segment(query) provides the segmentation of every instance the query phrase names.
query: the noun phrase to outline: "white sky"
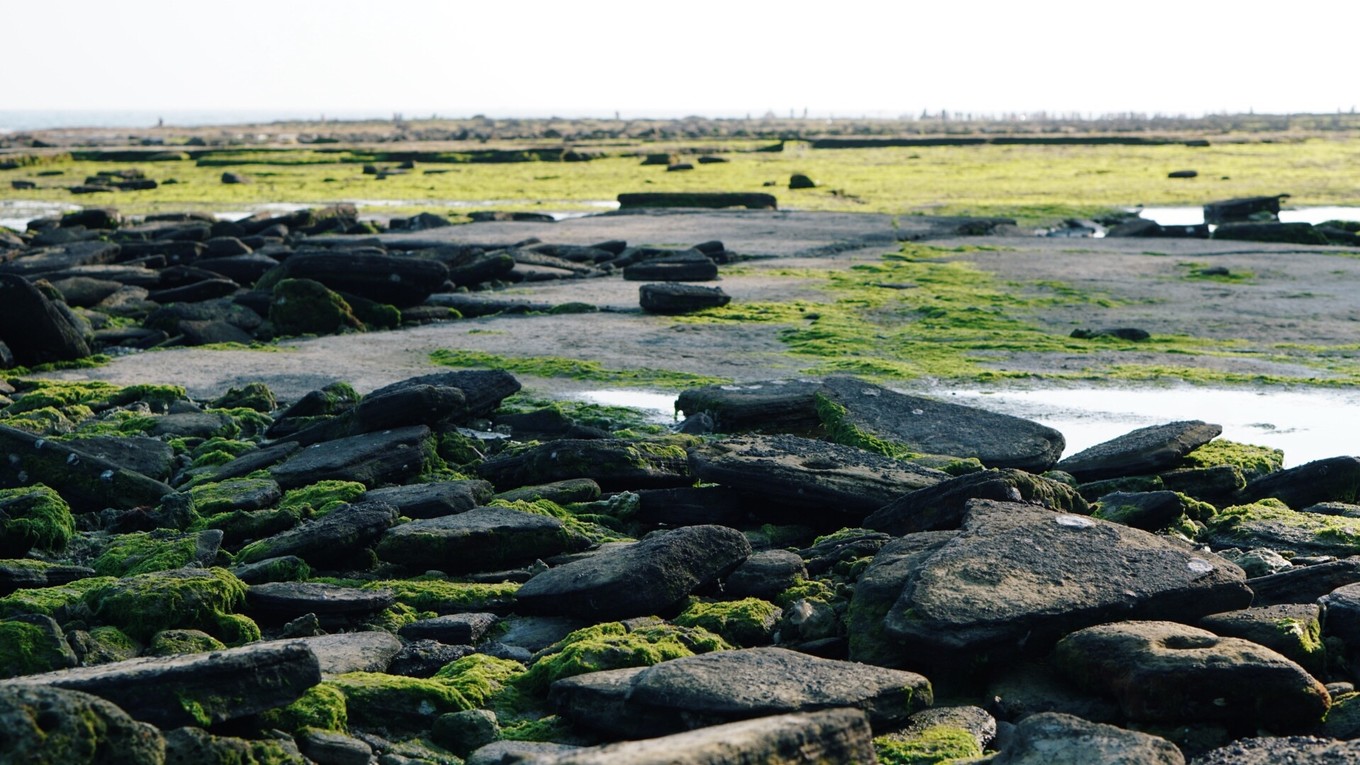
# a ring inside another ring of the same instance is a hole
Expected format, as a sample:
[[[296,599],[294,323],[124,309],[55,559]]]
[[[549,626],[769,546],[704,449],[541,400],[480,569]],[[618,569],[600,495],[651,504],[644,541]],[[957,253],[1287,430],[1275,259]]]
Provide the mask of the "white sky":
[[[1137,3],[989,0],[783,2],[602,0],[382,0],[0,0],[0,109],[193,110],[243,109],[325,113],[401,111],[408,116],[583,116],[761,115],[766,112],[886,116],[940,111],[1000,113],[1014,111],[1182,113],[1336,111],[1360,104],[1355,47],[1360,11],[1356,0],[1147,0]]]

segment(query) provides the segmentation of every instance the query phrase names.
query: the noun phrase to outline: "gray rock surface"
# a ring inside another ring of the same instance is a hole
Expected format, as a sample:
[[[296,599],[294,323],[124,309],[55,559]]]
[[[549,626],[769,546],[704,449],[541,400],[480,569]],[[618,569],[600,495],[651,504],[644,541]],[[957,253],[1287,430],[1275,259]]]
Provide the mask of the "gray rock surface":
[[[357,632],[345,632],[294,639],[270,641],[258,645],[282,646],[294,643],[303,645],[315,655],[323,678],[353,672],[384,672],[391,661],[402,648],[402,642],[395,636],[385,631],[361,631]]]
[[[0,486],[22,486],[41,482],[58,491],[76,512],[100,510],[109,507],[124,509],[157,505],[161,498],[173,491],[168,485],[68,445],[5,425],[0,425],[0,449],[7,457],[0,465]]]
[[[435,640],[447,644],[476,645],[482,638],[500,619],[496,615],[487,613],[462,613],[445,615],[416,621],[401,627],[398,633],[401,637],[410,640]]]
[[[1360,761],[1360,741],[1341,741],[1310,736],[1244,738],[1210,751],[1194,759],[1191,765],[1278,765],[1282,763],[1307,763],[1311,765],[1347,765]]]
[[[974,498],[1033,504],[1055,510],[1085,515],[1090,513],[1090,506],[1075,489],[1051,479],[1016,469],[990,469],[953,478],[906,494],[888,503],[865,518],[863,527],[898,535],[927,531],[955,529],[962,523],[967,503]]]
[[[293,555],[318,568],[341,568],[352,564],[356,557],[378,540],[384,532],[397,521],[396,509],[379,502],[364,501],[357,503],[344,505],[331,511],[321,518],[248,545],[237,554],[236,562],[243,564],[278,557]]]
[[[1164,739],[1149,734],[1086,721],[1080,718],[1058,713],[1043,713],[1026,718],[1018,724],[1012,744],[992,759],[992,765],[1088,765],[1092,763],[1116,763],[1122,765],[1184,765],[1184,757],[1175,745]]]
[[[753,554],[727,577],[724,584],[726,596],[736,599],[751,597],[771,600],[797,582],[807,577],[807,570],[802,559],[798,554],[788,550],[777,549],[761,551]]]
[[[1360,457],[1348,456],[1339,456],[1320,460],[1266,475],[1249,482],[1242,494],[1243,500],[1252,501],[1267,497],[1273,497],[1279,499],[1292,508],[1301,509],[1318,503],[1335,502],[1355,502],[1360,499]]]
[[[524,613],[582,617],[601,621],[662,613],[677,606],[695,589],[718,579],[742,563],[751,553],[750,543],[740,532],[721,526],[692,526],[654,535],[636,543],[614,547],[548,570],[533,577],[520,588],[516,596],[519,609]]]
[[[478,475],[492,482],[500,492],[516,487],[581,478],[593,479],[603,490],[610,491],[685,486],[692,483],[685,458],[676,452],[676,446],[658,442],[644,442],[612,439],[561,439],[509,453],[496,455],[481,462],[477,468]]]
[[[1221,426],[1195,421],[1180,421],[1165,424],[1140,428],[1106,442],[1098,444],[1060,461],[1056,468],[1071,474],[1081,482],[1154,473],[1175,468],[1182,457],[1218,436],[1222,430]]]
[[[376,553],[382,560],[416,570],[442,570],[447,572],[492,571],[568,552],[585,550],[591,544],[587,538],[569,529],[557,518],[501,507],[484,507],[453,515],[412,521],[390,528],[376,545]]]
[[[689,388],[679,394],[674,408],[686,416],[706,413],[712,418],[716,432],[735,433],[750,431],[770,433],[809,433],[820,425],[815,406],[815,395],[821,386],[820,380],[771,380],[738,385],[718,385]]]
[[[274,582],[251,585],[246,592],[247,610],[256,620],[276,623],[289,620],[308,613],[315,614],[323,625],[333,626],[370,617],[391,606],[396,601],[390,590],[369,590],[333,585],[317,582]]]
[[[347,437],[315,444],[292,454],[283,463],[269,469],[272,476],[284,489],[301,487],[323,480],[342,480],[357,481],[369,487],[390,483],[400,483],[419,474],[425,466],[425,450],[432,436],[430,429],[423,424]]]
[[[112,765],[164,765],[165,743],[160,732],[150,725],[136,721],[116,705],[97,696],[77,691],[51,687],[0,684],[0,761],[8,763],[26,763],[30,765],[76,765],[82,763],[108,763]]]
[[[368,491],[365,498],[384,502],[394,507],[401,516],[417,519],[431,518],[465,512],[490,500],[493,494],[493,487],[486,481],[472,479],[456,481],[446,481],[379,488]]]

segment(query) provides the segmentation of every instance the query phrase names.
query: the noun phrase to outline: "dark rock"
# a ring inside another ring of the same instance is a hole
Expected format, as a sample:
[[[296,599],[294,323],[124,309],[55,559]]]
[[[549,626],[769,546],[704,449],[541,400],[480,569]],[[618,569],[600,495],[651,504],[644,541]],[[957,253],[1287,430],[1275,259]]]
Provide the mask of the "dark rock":
[[[60,226],[66,228],[80,226],[91,229],[98,229],[105,230],[118,228],[122,224],[123,220],[117,209],[110,207],[87,207],[61,215]]]
[[[792,190],[816,188],[818,184],[811,178],[804,174],[794,174],[790,177],[788,188]]]
[[[545,484],[526,486],[495,494],[494,498],[512,502],[517,501],[534,501],[540,499],[546,499],[558,504],[567,504],[577,502],[591,502],[600,499],[602,493],[598,483],[590,479],[569,479]]]
[[[542,765],[547,759],[566,754],[581,748],[576,746],[546,742],[514,741],[501,740],[487,745],[469,754],[466,760],[466,765]]]
[[[61,310],[62,304],[51,300],[25,278],[19,275],[0,273],[0,338],[9,348],[17,364],[28,366],[51,362],[77,360],[89,356],[91,351],[85,340],[80,326],[71,319],[68,312]]]
[[[392,231],[414,232],[446,227],[453,225],[449,219],[442,216],[427,212],[423,212],[409,218],[394,218],[389,222],[389,226]]]
[[[501,732],[494,712],[483,709],[474,709],[440,715],[435,721],[431,729],[431,739],[459,756],[465,757],[471,752],[501,738]]]
[[[323,626],[350,623],[370,617],[393,605],[395,598],[390,590],[365,590],[313,582],[275,582],[252,585],[247,591],[247,607],[250,614],[259,621],[270,623],[280,623],[308,613],[315,614]]]
[[[238,238],[231,236],[213,236],[204,242],[206,249],[205,254],[210,257],[219,258],[248,255],[254,250]],[[200,261],[199,267],[203,267]]]
[[[719,486],[681,487],[669,489],[649,489],[638,491],[639,503],[638,511],[633,517],[634,521],[647,527],[662,526],[670,527],[711,524],[740,527],[749,519],[751,502],[745,497],[732,489]]]
[[[1231,465],[1220,465],[1211,467],[1179,469],[1160,474],[1160,479],[1165,488],[1213,504],[1225,504],[1235,497],[1248,483],[1240,469]]]
[[[378,397],[407,388],[420,386],[447,387],[461,389],[466,402],[466,418],[484,418],[489,416],[500,406],[502,401],[520,390],[522,384],[508,371],[494,370],[464,370],[440,372],[414,377],[385,386],[370,393],[367,397]]]
[[[377,555],[381,560],[419,570],[437,569],[452,572],[495,570],[563,553],[581,551],[590,545],[589,540],[568,529],[556,518],[500,507],[478,507],[464,513],[414,521],[390,528],[376,546]]]
[[[1191,721],[1213,721],[1255,732],[1258,726],[1283,731],[1306,729],[1320,723],[1330,705],[1330,697],[1323,685],[1295,663],[1276,652],[1244,639],[1218,636],[1206,630],[1166,621],[1129,622],[1093,626],[1070,634],[1057,644],[1054,662],[1078,684],[1114,695],[1125,715],[1133,721],[1181,724]]]
[[[278,265],[278,261],[267,255],[254,253],[227,257],[214,257],[202,258],[194,263],[199,268],[219,274],[240,285],[252,285],[266,273]]]
[[[1162,237],[1207,239],[1210,235],[1208,224],[1178,225],[1160,225],[1152,220],[1137,218],[1119,224],[1108,229],[1105,237]]]
[[[160,732],[153,727],[136,721],[116,705],[94,695],[60,688],[0,684],[0,731],[4,732],[0,752],[6,762],[37,765],[87,763],[107,763],[111,765],[164,765],[165,743]],[[110,756],[95,759],[97,753],[106,753]]]
[[[437,260],[342,251],[338,252],[312,252],[293,255],[284,262],[283,268],[287,278],[312,280],[322,283],[332,290],[354,294],[377,302],[402,308],[420,304],[449,278],[448,268]]]
[[[398,634],[408,640],[435,640],[445,644],[474,645],[480,642],[487,633],[500,619],[496,615],[487,613],[463,613],[445,615],[416,621],[401,627]]]
[[[81,276],[72,276],[52,282],[52,286],[60,292],[64,302],[73,307],[93,307],[123,287],[120,282]]]
[[[1315,603],[1303,604],[1285,604],[1257,607],[1207,616],[1199,621],[1198,626],[1225,637],[1241,638],[1274,650],[1301,666],[1316,677],[1324,677],[1327,656],[1321,637],[1321,607]]]
[[[278,282],[273,288],[269,306],[269,318],[278,334],[287,336],[313,334],[318,335],[333,334],[348,330],[365,330],[364,324],[354,315],[352,308],[341,296],[314,280],[289,278]]]
[[[700,480],[718,483],[762,498],[767,516],[809,518],[831,527],[858,525],[869,513],[905,494],[949,479],[947,474],[851,447],[792,436],[758,436],[750,435],[712,442],[690,449],[690,471]]]
[[[201,321],[183,320],[176,325],[177,332],[183,337],[184,344],[192,346],[230,343],[249,345],[255,341],[255,336],[231,323],[219,320]]]
[[[1212,238],[1218,240],[1228,240],[1323,245],[1329,244],[1326,234],[1316,228],[1312,224],[1304,222],[1288,223],[1274,221],[1270,222],[1251,222],[1223,223],[1214,230]]]
[[[640,286],[640,305],[643,311],[647,313],[668,315],[683,314],[727,305],[732,299],[719,287],[710,288],[687,284],[673,283],[659,283]]]
[[[57,586],[95,575],[94,569],[84,566],[49,563],[25,559],[0,560],[0,598],[16,590]]]
[[[0,678],[6,678],[52,671],[77,666],[78,660],[61,627],[52,617],[41,614],[17,614],[0,621],[0,634],[10,646],[0,658]]]
[[[520,588],[516,596],[519,609],[524,613],[584,617],[603,620],[626,618],[664,612],[680,605],[691,592],[724,576],[745,560],[751,552],[749,541],[737,531],[722,526],[692,526],[650,536],[642,541],[604,549],[588,557],[553,568],[533,577]]]
[[[301,575],[306,576],[310,570],[306,563],[300,558],[291,555],[265,559],[252,563],[234,566],[229,569],[233,575],[248,585],[262,584],[277,581],[290,581]]]
[[[248,739],[225,735],[216,735],[197,727],[186,726],[165,732],[166,753],[164,765],[199,765],[203,763],[302,763],[306,761],[291,738],[284,737],[278,738]]]
[[[1141,428],[1106,442],[1098,444],[1060,461],[1056,468],[1071,474],[1081,482],[1124,476],[1133,476],[1164,471],[1176,467],[1185,455],[1221,434],[1221,426],[1195,421],[1182,421]]]
[[[724,583],[724,590],[727,596],[736,599],[753,597],[771,601],[782,592],[808,576],[802,557],[788,550],[768,550],[755,553],[729,574]]]
[[[1065,439],[1056,430],[1025,419],[922,397],[903,394],[852,377],[828,377],[814,396],[821,422],[833,440],[855,446],[868,442],[888,444],[895,450],[962,457],[975,457],[988,467],[1013,468],[1039,473],[1053,467],[1065,447]]]
[[[1360,457],[1350,456],[1340,456],[1313,461],[1303,465],[1269,474],[1251,481],[1242,492],[1242,498],[1249,502],[1268,497],[1279,499],[1292,508],[1301,508],[1324,502],[1355,502],[1360,500]]]
[[[1169,172],[1167,177],[1171,179],[1183,179],[1196,178],[1199,174],[1197,170],[1189,169],[1184,170],[1178,170]]]
[[[296,733],[295,738],[299,752],[309,760],[320,765],[369,765],[373,760],[373,748],[363,740],[337,732],[313,728],[306,728]]]
[[[147,436],[91,436],[70,439],[67,443],[83,452],[108,461],[121,467],[159,481],[168,479],[173,469],[174,450],[165,441]]]
[[[904,495],[886,504],[867,517],[862,524],[866,527],[896,535],[958,528],[964,518],[966,505],[972,498],[1035,504],[1057,511],[1089,514],[1091,508],[1075,489],[1051,479],[1014,469],[984,471],[951,478]]]
[[[974,663],[987,654],[1041,649],[1069,631],[1115,618],[1164,618],[1187,619],[1248,606],[1252,598],[1241,570],[1224,559],[1142,531],[1087,517],[1010,503],[975,499],[969,506],[962,531],[918,563],[884,621],[887,635],[900,643],[904,656],[918,663],[933,655],[947,658],[966,655]]]
[[[680,393],[675,405],[676,410],[690,416],[705,412],[711,417],[717,432],[732,433],[749,431],[805,433],[812,431],[820,425],[815,403],[821,382],[813,380],[778,380],[739,385],[718,385],[690,388]]]
[[[1273,220],[1277,218],[1282,200],[1288,197],[1288,193],[1280,195],[1240,198],[1211,202],[1203,205],[1204,217],[1206,224],[1219,224],[1250,220],[1262,214]]]
[[[433,518],[467,512],[477,506],[484,504],[492,498],[494,490],[490,483],[481,480],[471,479],[389,487],[370,490],[366,495],[367,499],[385,502],[397,509],[399,515],[416,519]]]
[[[246,184],[251,182],[250,178],[243,174],[232,172],[224,172],[221,177],[221,182],[224,184]]]
[[[1069,336],[1076,339],[1090,339],[1108,337],[1136,342],[1141,342],[1150,339],[1151,335],[1146,330],[1130,327],[1108,327],[1095,329],[1074,329]]]
[[[633,281],[652,281],[669,282],[710,281],[718,278],[717,265],[707,256],[697,250],[692,249],[678,252],[666,257],[651,259],[625,266],[623,270],[623,279]]]
[[[689,171],[694,169],[694,164],[687,162],[678,162],[668,165],[667,170],[668,172],[683,171]]]
[[[285,489],[309,485],[321,480],[342,480],[357,481],[369,487],[402,482],[419,474],[425,467],[427,451],[431,449],[432,434],[428,426],[418,425],[379,432],[362,434],[316,444],[293,454],[282,463],[270,469],[271,476]]]
[[[1275,500],[1264,500],[1254,504],[1232,506],[1206,519],[1206,527],[1199,536],[1199,540],[1216,548],[1235,547],[1244,549],[1259,548],[1288,551],[1298,555],[1346,556],[1360,554],[1360,520],[1290,510]]]
[[[211,474],[213,481],[219,481],[246,476],[258,470],[267,468],[280,462],[300,449],[300,445],[292,441],[284,441],[250,451],[212,470]]]
[[[776,209],[777,201],[773,195],[761,193],[681,192],[657,192],[653,193],[626,193],[617,195],[621,209],[686,207],[713,208],[744,207],[748,209]]]
[[[52,441],[22,430],[0,424],[0,452],[10,456],[0,467],[0,486],[12,487],[43,483],[53,488],[77,511],[96,511],[107,507],[128,508],[157,505],[163,497],[173,491],[168,485],[62,443]]]
[[[187,438],[210,438],[216,436],[224,436],[234,432],[236,425],[231,416],[223,413],[197,411],[172,413],[157,416],[147,431],[149,435],[156,437]]]
[[[1185,758],[1174,744],[1157,736],[1084,720],[1070,715],[1048,712],[1027,717],[1018,724],[1012,742],[992,759],[993,765],[1050,765],[1057,763],[1138,763],[1142,765],[1183,765]]]
[[[1255,595],[1254,605],[1259,606],[1289,603],[1311,603],[1340,587],[1360,582],[1360,557],[1353,556],[1345,559],[1296,567],[1270,575],[1257,577],[1248,581]]]
[[[660,442],[619,439],[562,439],[510,453],[503,453],[488,458],[477,466],[477,472],[502,490],[514,487],[578,478],[590,478],[607,491],[687,485],[692,482],[682,446]]]
[[[188,285],[149,292],[148,299],[154,302],[165,304],[179,302],[198,302],[231,295],[238,291],[241,286],[227,278],[218,278],[199,281]]]
[[[1150,492],[1114,492],[1101,497],[1094,513],[1095,517],[1151,532],[1167,529],[1187,514],[1188,507],[1182,496],[1172,491],[1154,491]]]
[[[790,762],[866,763],[875,761],[870,725],[863,712],[855,709],[832,709],[824,711],[771,716],[713,726],[653,739],[623,742],[562,753],[548,759],[532,761],[559,765],[715,765],[719,763],[779,763]]]
[[[311,651],[317,659],[322,675],[327,678],[352,672],[386,672],[390,663],[403,647],[401,641],[389,632],[378,630],[376,631],[346,632],[258,643],[254,645],[279,647],[290,645],[301,645]]]
[[[362,502],[342,506],[331,511],[321,518],[248,545],[237,554],[235,562],[244,564],[293,554],[316,568],[353,568],[364,561],[364,553],[397,519],[396,510],[386,504],[375,502]]]
[[[1243,738],[1212,750],[1194,759],[1193,765],[1278,765],[1282,763],[1309,763],[1315,765],[1341,765],[1360,761],[1360,741],[1340,741],[1312,736]]]
[[[141,658],[98,666],[77,668],[14,679],[9,684],[77,690],[98,696],[121,707],[137,719],[162,728],[214,724],[239,718],[291,703],[322,679],[317,657],[307,646],[294,643],[279,645],[257,643],[238,648],[202,654]]]

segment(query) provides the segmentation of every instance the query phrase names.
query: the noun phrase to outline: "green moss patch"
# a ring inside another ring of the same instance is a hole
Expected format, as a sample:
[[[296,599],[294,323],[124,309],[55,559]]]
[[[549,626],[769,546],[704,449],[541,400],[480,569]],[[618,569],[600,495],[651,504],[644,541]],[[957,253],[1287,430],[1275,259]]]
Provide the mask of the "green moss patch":
[[[890,737],[878,737],[873,740],[874,748],[880,763],[884,765],[934,765],[981,756],[983,752],[972,733],[964,729],[947,726],[934,726],[919,732]]]
[[[224,624],[221,619],[244,604],[247,586],[225,569],[185,569],[144,574],[114,581],[91,589],[85,594],[85,603],[99,621],[119,627],[136,639],[149,640],[155,633],[165,629],[180,628],[200,629],[221,638],[228,643],[237,642],[242,624],[236,620],[229,620]],[[236,634],[222,634],[224,626]]]
[[[223,642],[200,630],[173,629],[160,631],[153,637],[147,649],[147,654],[154,656],[166,656],[203,653],[225,649],[227,647]]]
[[[769,644],[783,610],[772,603],[755,598],[747,598],[743,600],[711,602],[695,601],[673,620],[676,625],[684,627],[700,627],[716,634],[732,644],[746,647]]]
[[[156,530],[149,532],[135,532],[117,535],[91,564],[97,574],[103,576],[123,577],[184,567],[195,561],[198,553],[198,535],[193,533],[181,533],[169,530]]]
[[[339,688],[327,681],[310,688],[298,699],[285,707],[267,711],[261,715],[262,722],[271,727],[294,733],[309,728],[341,732],[348,732],[348,717],[345,694]]]
[[[73,659],[68,648],[64,651],[57,641],[61,639],[60,635],[54,635],[52,631],[36,624],[16,621],[0,621],[0,678],[4,678],[45,672],[70,666]]]
[[[285,492],[277,507],[281,510],[288,511],[305,520],[320,517],[345,504],[357,501],[365,495],[366,488],[362,483],[339,480],[323,480],[310,485]]]
[[[680,627],[660,622],[631,629],[621,622],[610,622],[575,631],[544,651],[517,683],[522,689],[535,694],[543,693],[551,683],[561,678],[610,669],[650,666],[667,660],[732,648],[722,638],[700,627]]]
[[[1207,468],[1225,465],[1238,468],[1246,479],[1251,480],[1281,470],[1283,466],[1284,454],[1282,450],[1263,446],[1245,444],[1223,439],[1215,439],[1187,454],[1182,461],[1182,467],[1197,468]]]
[[[609,369],[597,362],[559,357],[507,357],[479,351],[459,349],[441,349],[430,353],[430,360],[436,364],[458,368],[488,368],[503,369],[512,373],[545,378],[563,378],[623,385],[644,385],[673,390],[680,390],[686,387],[728,383],[727,379],[652,368],[620,369]]]
[[[329,682],[345,696],[347,717],[351,723],[365,726],[388,727],[416,726],[427,729],[437,715],[472,709],[473,705],[454,688],[442,681],[366,672],[353,672],[337,676]]]
[[[85,601],[90,592],[99,590],[117,582],[113,577],[90,577],[62,585],[42,588],[20,589],[0,599],[0,618],[26,613],[46,615],[63,622],[77,615],[85,609]]]
[[[56,491],[43,484],[35,484],[31,486],[0,490],[0,558],[21,557],[34,548],[51,552],[59,552],[65,549],[75,531],[74,519],[68,505]]]
[[[442,681],[457,690],[461,696],[478,708],[490,706],[498,695],[513,687],[511,683],[525,672],[524,666],[517,662],[490,656],[485,654],[475,653],[445,665],[434,675],[434,679]]]
[[[467,583],[417,577],[412,579],[374,581],[362,584],[362,589],[391,590],[397,601],[419,611],[432,611],[440,614],[485,611],[503,611],[512,606],[519,585],[515,583]]]

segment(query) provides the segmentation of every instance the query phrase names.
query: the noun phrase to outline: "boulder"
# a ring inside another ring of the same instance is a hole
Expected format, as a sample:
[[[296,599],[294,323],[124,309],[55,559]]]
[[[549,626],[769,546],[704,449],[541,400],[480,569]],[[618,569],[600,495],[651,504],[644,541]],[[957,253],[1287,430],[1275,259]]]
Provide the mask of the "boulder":
[[[790,587],[807,578],[807,570],[802,559],[796,552],[782,550],[767,550],[755,553],[729,574],[724,583],[724,591],[727,596],[736,599],[753,597],[771,601]]]
[[[282,646],[296,644],[304,646],[316,656],[323,678],[354,672],[385,672],[393,658],[402,650],[402,641],[387,631],[377,630],[373,631],[347,632],[257,643],[262,646]]]
[[[418,305],[439,288],[449,277],[448,267],[437,260],[341,250],[299,253],[288,258],[282,265],[287,278],[314,280],[335,291],[354,294],[382,304],[388,304],[401,308]]]
[[[906,494],[881,507],[863,521],[864,527],[897,535],[958,528],[964,517],[967,504],[971,499],[987,499],[1034,504],[1059,511],[1089,515],[1090,507],[1075,489],[1051,479],[1014,469],[993,469],[952,478]]]
[[[992,765],[1081,765],[1087,763],[1137,763],[1141,765],[1183,765],[1185,759],[1179,749],[1169,741],[1149,734],[1093,722],[1065,714],[1049,712],[1027,717],[1018,724],[1011,742],[991,760]]]
[[[1282,200],[1288,197],[1288,194],[1261,196],[1223,200],[1207,203],[1202,207],[1206,224],[1219,224],[1250,220],[1256,217],[1265,217],[1272,220],[1277,218]]]
[[[317,656],[304,645],[296,643],[274,644],[259,643],[223,651],[162,657],[147,657],[96,666],[76,668],[23,677],[0,683],[0,695],[8,691],[6,685],[59,688],[89,693],[117,705],[136,719],[164,728],[192,725],[206,726],[244,717],[293,702],[322,679]]]
[[[885,631],[914,662],[965,656],[976,663],[990,652],[998,656],[1024,649],[1039,650],[1070,631],[1115,618],[1188,619],[1248,606],[1252,596],[1240,568],[1211,553],[1199,552],[1167,538],[1093,518],[1012,503],[976,499],[969,504],[962,531],[936,549],[910,573],[898,599],[884,619]]]
[[[560,439],[510,452],[503,452],[482,461],[476,468],[479,475],[494,484],[499,490],[571,479],[590,478],[606,491],[683,486],[692,483],[684,447],[675,442],[620,439]]]
[[[74,273],[63,273],[80,267],[106,265],[114,262],[121,251],[120,245],[102,241],[83,241],[50,247],[27,251],[22,257],[0,263],[0,274],[21,276],[31,278],[48,275],[55,280]]]
[[[545,571],[528,580],[519,590],[516,597],[519,610],[524,613],[583,617],[603,621],[655,614],[677,609],[691,592],[724,576],[743,562],[751,553],[750,543],[740,532],[722,526],[692,526],[650,536],[640,542],[609,547],[589,556]]]
[[[316,444],[296,452],[268,472],[285,489],[307,486],[321,480],[340,480],[357,481],[369,487],[392,483],[401,483],[421,473],[426,465],[427,453],[433,449],[431,430],[423,424],[352,436]]]
[[[1207,519],[1205,528],[1197,538],[1215,549],[1234,547],[1243,549],[1262,548],[1292,552],[1299,555],[1321,555],[1341,557],[1360,554],[1360,519],[1291,510],[1278,500],[1266,499],[1252,504],[1229,507]]]
[[[453,645],[474,645],[480,642],[487,633],[500,620],[496,615],[487,613],[464,613],[445,615],[416,621],[401,627],[398,634],[408,640],[435,640],[441,643]]]
[[[701,413],[709,414],[717,432],[732,433],[751,431],[771,433],[810,433],[820,425],[816,404],[816,395],[822,383],[816,380],[776,380],[737,385],[716,385],[691,388],[681,391],[674,408],[688,417]]]
[[[353,623],[375,615],[394,604],[395,600],[392,591],[351,588],[315,582],[274,582],[251,585],[246,594],[247,612],[258,621],[279,624],[309,613],[316,615],[321,625],[327,627]]]
[[[332,334],[347,330],[364,330],[364,325],[354,314],[352,308],[342,297],[318,281],[306,279],[286,278],[273,286],[269,307],[269,318],[280,335]]]
[[[1297,566],[1280,572],[1251,579],[1250,585],[1255,595],[1254,605],[1260,606],[1287,603],[1310,603],[1340,587],[1351,584],[1360,583],[1360,557],[1353,556],[1340,560],[1330,561],[1307,566]]]
[[[852,447],[788,435],[732,437],[694,447],[689,452],[690,470],[694,477],[761,498],[767,516],[806,519],[831,527],[856,526],[873,511],[907,493],[948,480],[946,473]]]
[[[1169,470],[1177,467],[1184,456],[1221,434],[1221,426],[1197,421],[1181,421],[1137,429],[1109,441],[1098,444],[1060,461],[1055,467],[1074,476],[1078,481],[1085,482],[1118,477],[1143,475]]]
[[[923,397],[904,394],[851,377],[828,377],[814,396],[819,417],[828,435],[836,442],[886,452],[889,456],[904,457],[919,453],[978,458],[987,467],[1020,469],[1038,474],[1054,466],[1065,447],[1065,438],[1056,430],[1025,419]]]
[[[489,482],[477,479],[445,481],[379,488],[370,490],[364,495],[367,499],[384,502],[395,508],[400,516],[416,519],[434,518],[466,512],[489,501],[493,497],[494,488]]]
[[[381,502],[367,501],[344,505],[331,511],[321,518],[247,545],[236,554],[236,562],[242,564],[291,555],[295,556],[318,568],[352,568],[357,561],[362,561],[366,550],[378,540],[384,532],[396,522],[398,516],[394,508]]]
[[[482,418],[490,416],[501,404],[504,399],[520,391],[522,386],[511,373],[499,369],[480,370],[476,369],[439,372],[409,378],[374,390],[365,397],[379,397],[408,388],[422,386],[432,386],[438,388],[457,388],[463,392],[467,418]]]
[[[1198,626],[1221,636],[1245,639],[1275,651],[1298,664],[1316,677],[1325,677],[1326,649],[1322,640],[1321,615],[1322,609],[1316,602],[1255,607],[1207,616],[1199,621]],[[1360,607],[1360,598],[1356,598],[1356,605]],[[1360,626],[1360,618],[1355,623]]]
[[[1320,723],[1332,702],[1326,689],[1303,668],[1274,651],[1244,639],[1219,636],[1201,629],[1167,621],[1129,621],[1090,627],[1068,635],[1055,646],[1055,662],[1075,683],[1115,696],[1124,714],[1132,721],[1180,724],[1193,721],[1221,723],[1245,731],[1254,731],[1261,727],[1282,732],[1305,730]]]
[[[7,345],[18,365],[30,366],[52,362],[77,360],[89,356],[91,351],[84,338],[81,327],[71,318],[69,312],[61,310],[62,304],[51,300],[22,275],[0,273],[0,341]]]
[[[1242,493],[1242,498],[1249,502],[1268,497],[1279,499],[1291,508],[1305,508],[1311,505],[1327,502],[1360,502],[1360,457],[1350,456],[1338,456],[1314,461],[1292,468],[1265,475],[1249,482]]]
[[[632,520],[647,527],[665,526],[670,527],[711,524],[740,527],[751,517],[751,502],[745,497],[732,489],[720,486],[691,486],[666,489],[650,489],[638,491],[639,507]]]
[[[1352,740],[1342,741],[1314,736],[1283,736],[1242,738],[1202,754],[1194,759],[1194,765],[1278,765],[1282,763],[1315,763],[1319,765],[1340,765],[1360,761],[1360,741]]]
[[[157,505],[164,496],[174,491],[168,485],[68,445],[50,440],[16,428],[0,425],[0,451],[8,455],[8,459],[0,464],[0,486],[24,486],[39,482],[52,487],[78,512],[96,511],[109,507],[124,509]]]
[[[718,267],[708,256],[694,249],[677,252],[665,257],[650,259],[625,266],[623,270],[623,279],[631,281],[685,282],[696,281],[710,281],[718,278]]]
[[[417,570],[442,570],[447,572],[492,571],[568,552],[576,552],[589,547],[590,540],[569,529],[557,518],[501,507],[478,507],[463,513],[413,521],[389,529],[374,548],[380,560]]]
[[[875,761],[871,729],[863,712],[852,709],[834,709],[822,711],[771,716],[714,726],[652,739],[625,742],[564,752],[531,760],[542,765],[727,765],[733,763],[866,763]]]
[[[712,288],[680,283],[643,284],[639,289],[639,303],[644,313],[671,315],[685,314],[707,309],[721,307],[731,302],[731,297],[718,287]]]
[[[1266,221],[1262,222],[1234,222],[1221,224],[1213,231],[1212,238],[1216,240],[1227,240],[1303,244],[1308,245],[1326,245],[1331,243],[1325,233],[1307,222],[1293,222]]]
[[[7,762],[34,765],[75,765],[103,763],[122,765],[164,765],[165,742],[160,732],[150,725],[138,722],[117,706],[95,695],[54,687],[0,684],[0,731],[4,732],[0,747],[0,758]]]

